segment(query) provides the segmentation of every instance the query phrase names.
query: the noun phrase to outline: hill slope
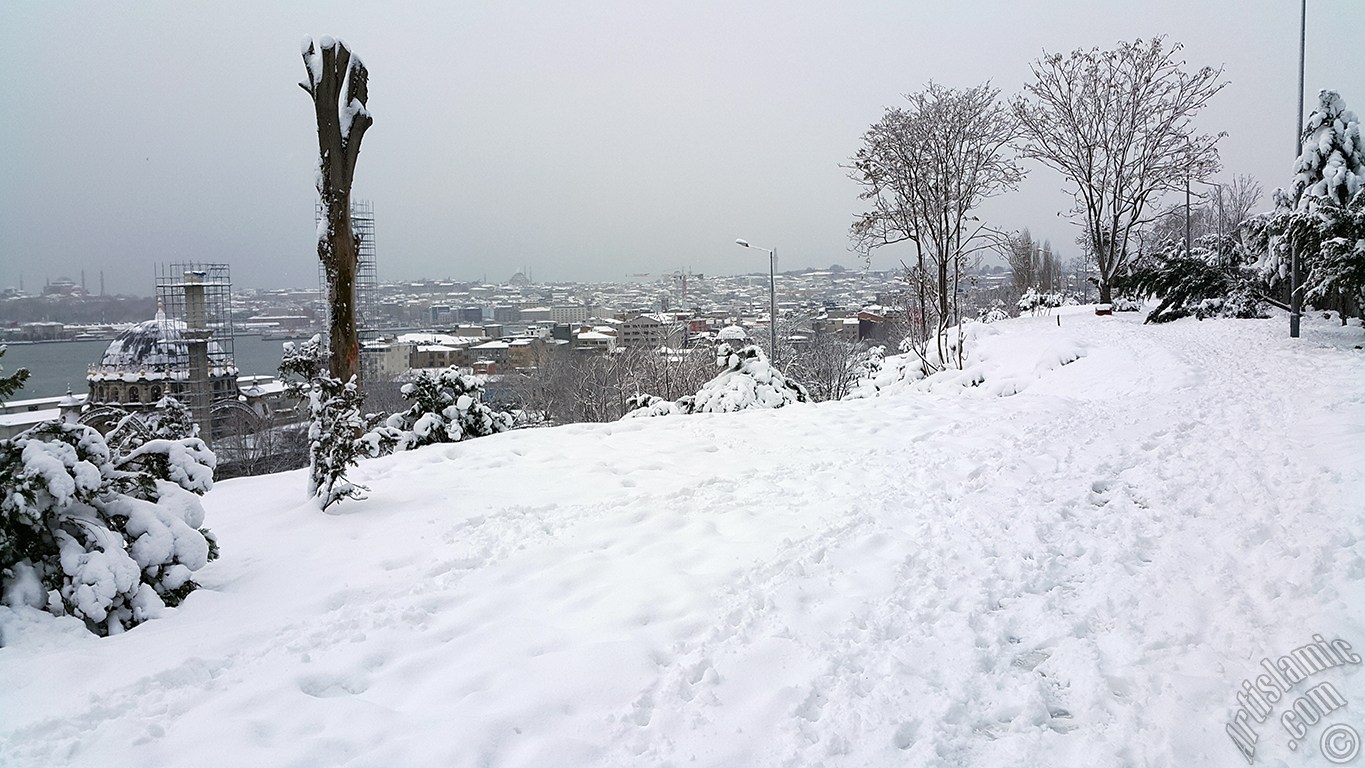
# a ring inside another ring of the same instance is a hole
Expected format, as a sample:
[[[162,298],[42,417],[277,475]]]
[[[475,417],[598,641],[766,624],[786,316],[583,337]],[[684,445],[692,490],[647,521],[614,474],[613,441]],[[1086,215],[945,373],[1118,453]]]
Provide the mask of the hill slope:
[[[98,640],[66,621],[0,607],[0,764],[9,765],[535,766],[544,765],[1244,765],[1226,730],[1241,681],[1258,673],[1255,665],[1325,635],[1365,649],[1365,358],[1358,330],[1311,323],[1302,341],[1283,339],[1283,321],[1187,321],[1145,328],[1135,318],[1071,315],[1004,322],[980,343],[981,372],[989,384],[774,411],[652,419],[511,433],[363,463],[357,476],[372,496],[327,515],[301,504],[302,474],[221,482],[204,500],[224,552],[183,607],[122,636]],[[1320,765],[1317,725],[1294,753],[1278,720],[1258,724],[1257,761]],[[1337,718],[1365,731],[1365,670],[1349,665],[1322,672],[1351,703]],[[1085,352],[1060,368],[1057,347]]]

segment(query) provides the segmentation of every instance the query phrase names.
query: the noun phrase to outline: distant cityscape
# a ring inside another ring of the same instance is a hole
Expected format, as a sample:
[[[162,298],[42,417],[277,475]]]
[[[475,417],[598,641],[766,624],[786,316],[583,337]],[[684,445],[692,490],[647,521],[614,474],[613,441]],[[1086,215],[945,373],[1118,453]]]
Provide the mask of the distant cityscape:
[[[720,276],[678,271],[666,274],[638,273],[618,283],[535,283],[520,271],[499,284],[431,279],[377,284],[371,319],[361,325],[368,341],[420,331],[462,339],[493,341],[531,337],[550,338],[555,326],[573,326],[573,335],[607,332],[623,347],[653,343],[637,333],[631,322],[645,315],[669,326],[668,342],[682,347],[690,338],[732,324],[766,332],[769,310],[769,275],[763,274]],[[11,287],[0,291],[0,343],[112,339],[124,327],[150,318],[156,312],[155,298],[100,295],[66,277],[47,282],[36,296]],[[787,272],[776,275],[777,308],[780,321],[813,333],[825,331],[829,321],[853,318],[862,310],[882,314],[898,303],[899,271],[859,271],[835,265],[828,268]],[[231,321],[234,335],[259,335],[269,338],[305,338],[324,329],[326,305],[321,289],[313,288],[235,290],[232,294]],[[971,311],[1007,299],[1009,275],[1003,266],[980,268],[964,287],[963,306]],[[595,336],[588,336],[589,346],[603,346]]]

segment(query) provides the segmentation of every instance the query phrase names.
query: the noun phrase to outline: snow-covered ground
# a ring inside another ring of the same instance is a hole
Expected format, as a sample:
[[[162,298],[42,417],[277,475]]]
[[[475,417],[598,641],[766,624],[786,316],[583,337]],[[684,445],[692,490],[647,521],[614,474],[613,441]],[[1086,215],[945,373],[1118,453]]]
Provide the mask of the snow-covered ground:
[[[124,635],[99,640],[68,621],[0,608],[0,766],[486,766],[665,765],[1235,766],[1247,763],[1225,729],[1259,663],[1310,643],[1316,633],[1365,651],[1365,359],[1360,329],[1307,320],[1304,340],[1287,340],[1285,319],[1141,325],[1134,314],[1104,318],[1078,313],[1007,321],[980,341],[979,388],[935,386],[867,400],[513,432],[366,462],[356,474],[373,492],[326,515],[303,503],[303,474],[221,482],[204,500],[224,555],[198,575],[204,586],[177,609]],[[1329,765],[1318,738],[1334,722],[1365,734],[1365,665],[1345,664],[1310,679],[1331,682],[1349,703],[1311,727],[1293,752],[1278,709],[1256,731],[1255,765]]]

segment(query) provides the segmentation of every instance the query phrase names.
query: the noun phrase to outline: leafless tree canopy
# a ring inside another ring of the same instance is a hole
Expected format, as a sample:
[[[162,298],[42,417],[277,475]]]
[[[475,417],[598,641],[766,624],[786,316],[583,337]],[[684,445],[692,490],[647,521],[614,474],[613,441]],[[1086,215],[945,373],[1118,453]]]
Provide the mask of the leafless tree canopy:
[[[368,71],[358,57],[354,57],[344,43],[324,36],[317,49],[310,39],[301,53],[309,75],[308,81],[300,85],[314,101],[320,151],[317,184],[324,222],[318,237],[318,255],[327,277],[330,311],[329,343],[331,354],[329,369],[332,376],[344,382],[359,374],[359,341],[356,327],[354,300],[358,248],[351,226],[350,201],[354,171],[364,133],[373,122],[366,107],[368,98]]]
[[[1168,46],[1163,38],[1122,43],[1115,50],[1076,50],[1069,54],[1046,54],[1031,66],[1034,80],[1012,105],[1023,137],[1022,153],[1062,173],[1074,187],[1075,213],[1084,219],[1086,249],[1097,259],[1102,303],[1111,301],[1111,282],[1124,266],[1134,231],[1150,221],[1162,193],[1183,187],[1186,177],[1202,180],[1218,170],[1217,140],[1223,135],[1195,134],[1192,118],[1228,83],[1221,80],[1222,70],[1205,67],[1191,74],[1176,57],[1182,46]]]
[[[956,302],[966,258],[997,243],[1000,234],[984,226],[972,213],[986,199],[1015,187],[1024,173],[1005,152],[1015,136],[1015,121],[1008,107],[997,103],[998,89],[985,85],[959,91],[930,82],[923,91],[907,96],[908,106],[891,109],[863,135],[862,146],[849,165],[849,177],[864,188],[859,197],[870,202],[872,209],[860,215],[850,229],[855,248],[865,254],[878,247],[908,241],[915,246],[915,264],[906,266],[922,341],[939,334],[956,320]]]
[[[670,400],[694,393],[717,374],[714,352],[709,347],[664,351],[639,348],[624,349],[610,355],[590,354],[544,349],[537,354],[534,370],[506,374],[500,380],[498,390],[503,404],[521,412],[525,421],[532,423],[558,424],[612,421],[620,418],[626,411],[626,399],[638,394],[651,394]]]

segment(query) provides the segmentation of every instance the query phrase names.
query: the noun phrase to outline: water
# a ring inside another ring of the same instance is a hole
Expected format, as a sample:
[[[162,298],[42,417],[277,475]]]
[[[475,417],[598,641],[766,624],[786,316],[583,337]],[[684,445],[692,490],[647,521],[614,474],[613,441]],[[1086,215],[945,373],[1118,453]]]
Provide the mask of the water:
[[[28,399],[63,395],[69,385],[74,393],[80,394],[87,391],[86,377],[88,366],[98,363],[109,343],[105,341],[76,341],[23,344],[10,343],[0,365],[5,369],[0,375],[9,375],[22,366],[30,369],[30,376],[23,389],[12,395],[10,399]],[[241,375],[276,375],[281,355],[283,342],[277,340],[267,341],[258,336],[237,336],[234,340],[234,356]]]

